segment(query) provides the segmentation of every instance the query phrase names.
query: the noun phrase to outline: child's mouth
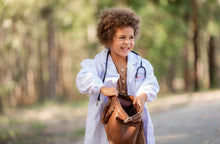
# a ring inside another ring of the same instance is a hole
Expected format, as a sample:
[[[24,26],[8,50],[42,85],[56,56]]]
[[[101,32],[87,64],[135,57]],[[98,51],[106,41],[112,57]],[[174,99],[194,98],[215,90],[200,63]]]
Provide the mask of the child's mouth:
[[[120,48],[124,51],[127,51],[131,48],[129,47],[122,47]]]

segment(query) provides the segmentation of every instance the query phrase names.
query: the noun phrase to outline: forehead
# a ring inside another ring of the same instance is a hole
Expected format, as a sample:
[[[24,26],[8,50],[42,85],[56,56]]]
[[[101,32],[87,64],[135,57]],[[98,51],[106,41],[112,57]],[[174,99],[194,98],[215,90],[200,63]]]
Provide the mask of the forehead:
[[[134,35],[134,29],[131,27],[121,27],[123,28],[118,28],[116,29],[116,33],[114,34],[119,35]]]

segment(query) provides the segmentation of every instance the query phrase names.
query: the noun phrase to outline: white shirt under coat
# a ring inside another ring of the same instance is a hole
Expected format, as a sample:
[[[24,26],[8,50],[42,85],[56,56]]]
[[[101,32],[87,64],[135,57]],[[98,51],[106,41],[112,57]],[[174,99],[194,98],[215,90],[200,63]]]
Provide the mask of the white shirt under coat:
[[[102,112],[108,100],[109,99],[101,94],[99,106],[96,106],[97,98],[99,94],[101,86],[112,87],[117,87],[117,82],[119,78],[119,75],[114,64],[110,54],[108,60],[108,66],[105,81],[103,84],[102,80],[105,69],[106,58],[108,50],[106,47],[102,52],[96,55],[94,59],[87,59],[83,60],[81,64],[82,68],[76,77],[76,81],[77,87],[82,94],[89,94],[90,98],[89,99],[88,114],[86,124],[86,130],[85,135],[84,144],[108,144],[107,138],[104,126],[101,122],[101,118]],[[159,90],[159,86],[156,78],[153,72],[153,68],[150,63],[146,60],[135,54],[131,52],[128,54],[127,73],[127,89],[128,95],[138,96],[143,93],[146,93],[148,97],[147,102],[150,102],[156,99]],[[146,138],[148,144],[155,144],[153,128],[153,125],[147,108],[147,104],[145,104],[144,113],[142,118],[144,125],[145,138]],[[143,75],[144,75],[143,71],[139,71],[138,78],[135,85],[135,74],[137,69],[140,65],[141,59],[144,66],[146,70],[146,77],[143,81]]]

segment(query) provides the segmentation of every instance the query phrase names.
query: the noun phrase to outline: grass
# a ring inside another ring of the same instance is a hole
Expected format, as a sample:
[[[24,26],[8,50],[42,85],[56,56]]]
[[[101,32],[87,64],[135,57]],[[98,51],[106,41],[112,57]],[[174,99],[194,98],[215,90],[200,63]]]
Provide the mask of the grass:
[[[88,100],[84,100],[82,101],[70,102],[60,103],[62,107],[63,106],[70,107],[74,109],[75,108],[86,107],[88,104]]]
[[[30,106],[25,106],[18,108],[6,108],[5,114],[0,116],[0,144],[33,144],[39,143],[50,144],[67,139],[70,141],[74,141],[78,138],[83,136],[85,132],[85,128],[82,121],[83,117],[86,117],[86,113],[84,114],[85,110],[87,110],[88,101],[84,100],[85,101],[69,102],[62,102],[48,101],[43,103],[37,104]],[[74,123],[76,122],[82,123],[80,125]],[[79,110],[83,112],[79,113]]]
[[[80,129],[76,130],[73,134],[73,138],[77,138],[82,137],[85,133],[85,128]]]
[[[16,118],[4,116],[0,117],[0,124],[1,122],[0,129],[0,144],[3,143],[17,143],[18,140],[20,144],[22,144],[29,139],[33,139],[35,137],[39,137],[39,136],[44,129],[45,127],[45,125],[39,121],[25,121],[21,118]]]
[[[23,122],[23,120],[21,119],[11,119],[10,117],[2,116],[0,119],[0,140],[3,140],[9,138],[15,138],[18,134],[19,136],[20,130],[19,132],[19,127]]]
[[[32,131],[36,134],[40,134],[40,132],[46,128],[46,125],[38,121],[33,121],[29,124],[28,131]]]

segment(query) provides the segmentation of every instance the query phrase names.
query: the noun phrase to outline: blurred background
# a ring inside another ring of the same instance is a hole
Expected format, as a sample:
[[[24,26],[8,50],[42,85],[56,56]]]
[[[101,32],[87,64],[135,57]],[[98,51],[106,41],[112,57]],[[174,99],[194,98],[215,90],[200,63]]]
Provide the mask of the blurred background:
[[[92,58],[104,48],[97,42],[96,33],[96,28],[98,21],[98,16],[101,9],[111,7],[128,7],[134,9],[142,19],[140,36],[137,41],[134,50],[142,56],[150,61],[154,68],[155,75],[158,79],[161,88],[159,97],[175,94],[191,93],[195,92],[215,90],[220,88],[220,0],[119,0],[115,1],[109,0],[0,0],[0,114],[1,122],[5,129],[0,130],[0,142],[6,143],[7,141],[23,137],[25,132],[19,137],[20,133],[12,128],[8,128],[12,123],[19,124],[26,122],[24,119],[20,120],[11,120],[19,112],[14,110],[25,108],[32,108],[37,109],[46,105],[55,105],[47,103],[60,102],[69,103],[60,105],[74,108],[87,105],[88,96],[80,94],[76,87],[75,80],[76,76],[79,71],[81,61],[86,58]],[[32,128],[44,129],[45,125],[35,121],[35,123],[31,123]],[[83,129],[76,132],[80,134],[84,133]],[[56,108],[52,107],[51,110],[56,110]],[[30,116],[33,112],[26,115]]]

